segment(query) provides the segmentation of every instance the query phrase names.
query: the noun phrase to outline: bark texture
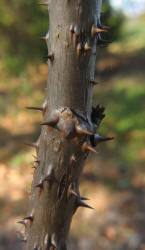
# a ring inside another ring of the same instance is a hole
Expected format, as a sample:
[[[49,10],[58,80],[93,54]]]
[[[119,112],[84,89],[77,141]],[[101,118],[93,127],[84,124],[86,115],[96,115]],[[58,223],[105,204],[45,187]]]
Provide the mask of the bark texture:
[[[35,171],[32,186],[32,191],[28,215],[23,219],[26,226],[26,250],[39,249],[45,250],[49,249],[66,250],[67,248],[66,244],[70,225],[73,215],[78,207],[92,208],[84,202],[85,198],[80,196],[79,189],[79,181],[85,161],[89,151],[96,152],[94,148],[99,142],[111,139],[99,136],[96,132],[100,123],[104,116],[104,109],[98,106],[92,109],[92,95],[93,85],[95,84],[94,75],[96,56],[97,38],[104,29],[100,23],[100,18],[101,0],[52,0],[49,4],[49,15],[50,19],[49,26],[49,31],[43,39],[45,39],[48,47],[48,73],[47,96],[45,101],[41,107],[28,107],[28,108],[42,111],[43,116],[41,134],[37,142],[30,145],[36,148],[36,158],[34,164]]]

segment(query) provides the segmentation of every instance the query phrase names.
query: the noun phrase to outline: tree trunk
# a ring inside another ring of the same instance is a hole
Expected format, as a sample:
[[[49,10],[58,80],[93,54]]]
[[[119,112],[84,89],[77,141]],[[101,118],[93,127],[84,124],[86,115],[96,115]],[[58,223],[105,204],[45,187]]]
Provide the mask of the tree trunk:
[[[98,106],[92,109],[92,90],[95,83],[94,76],[96,56],[97,38],[100,33],[105,31],[100,24],[100,18],[101,0],[52,0],[49,6],[49,15],[50,19],[49,26],[49,33],[42,39],[46,39],[48,50],[48,74],[47,95],[46,100],[41,107],[28,107],[32,109],[41,110],[43,117],[41,134],[37,142],[32,144],[36,149],[36,159],[34,163],[35,171],[32,186],[32,192],[30,202],[29,214],[24,218],[24,224],[26,224],[26,250],[39,249],[48,249],[67,250],[66,243],[72,217],[78,207],[92,208],[84,202],[85,198],[80,196],[79,189],[79,181],[85,161],[89,151],[96,152],[94,148],[99,142],[111,139],[99,136],[96,132],[100,123],[104,116],[104,109]]]

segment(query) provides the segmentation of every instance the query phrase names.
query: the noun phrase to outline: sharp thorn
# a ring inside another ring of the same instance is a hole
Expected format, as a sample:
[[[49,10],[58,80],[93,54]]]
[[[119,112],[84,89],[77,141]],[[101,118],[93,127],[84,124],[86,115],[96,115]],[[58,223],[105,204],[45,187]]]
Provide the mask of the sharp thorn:
[[[66,120],[65,119],[62,130],[64,138],[67,138],[74,132],[75,124],[73,120],[68,120],[70,119]]]
[[[94,80],[90,80],[90,83],[94,85],[100,84]]]
[[[73,165],[73,163],[76,163],[76,159],[74,155],[74,153],[70,158],[70,165]]]
[[[46,2],[43,3],[39,3],[39,5],[46,6],[50,5]]]
[[[112,140],[115,138],[113,137],[106,137],[100,136],[100,135],[96,133],[94,136],[94,141],[95,145],[99,144],[99,143],[107,141]]]
[[[94,209],[94,208],[83,202],[84,201],[79,200],[77,206],[79,207],[83,207],[87,208]]]
[[[51,114],[47,121],[42,123],[41,124],[41,125],[45,125],[55,127],[59,120],[59,115],[56,113],[52,114]]]
[[[80,56],[81,54],[82,48],[81,43],[78,43],[76,50],[77,50],[77,55]]]
[[[98,154],[98,152],[86,142],[84,142],[82,146],[82,150],[83,152],[90,151],[96,153],[94,154]]]
[[[30,106],[26,107],[26,109],[35,110],[39,111],[43,111],[43,107],[39,106],[33,107],[35,106]]]
[[[48,54],[47,56],[43,56],[44,59],[49,59],[51,61],[55,60],[54,59],[54,54],[52,53]]]
[[[89,51],[92,50],[92,47],[89,46],[87,42],[86,41],[84,48],[85,51]]]
[[[81,196],[80,199],[81,200],[89,200],[89,198]]]
[[[68,189],[68,191],[67,195],[68,199],[73,195],[74,196],[78,198],[79,198],[79,195],[71,188],[71,184]]]
[[[76,125],[75,127],[76,131],[78,134],[87,135],[93,135],[93,133],[87,130],[83,129],[80,125]]]
[[[38,147],[37,143],[34,143],[24,142],[25,145],[32,147],[37,149]]]
[[[38,194],[39,198],[40,198],[43,188],[43,182],[41,182],[34,187],[38,188]]]
[[[16,222],[23,225],[26,227],[27,222],[25,220],[21,220],[21,221]]]
[[[28,220],[33,222],[34,217],[31,215],[30,216],[24,217],[23,220]]]
[[[91,31],[91,33],[92,37],[93,37],[98,34],[103,32],[107,32],[107,30],[99,28],[96,28],[95,25],[93,25]]]

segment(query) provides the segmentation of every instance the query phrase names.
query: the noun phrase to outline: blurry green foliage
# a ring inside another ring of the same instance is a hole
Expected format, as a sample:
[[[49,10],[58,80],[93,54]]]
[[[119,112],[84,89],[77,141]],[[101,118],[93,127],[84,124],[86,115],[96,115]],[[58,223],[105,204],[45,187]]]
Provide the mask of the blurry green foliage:
[[[115,10],[110,4],[111,3],[107,0],[103,0],[101,20],[102,24],[109,26],[111,28],[108,33],[103,34],[103,37],[113,42],[119,39],[120,37],[121,32],[121,28],[125,20],[125,18],[124,14],[120,11]]]
[[[43,46],[41,41],[39,38],[47,32],[49,23],[48,14],[46,8],[40,6],[36,0],[27,1],[23,0],[9,0],[9,2],[4,0],[0,0],[1,15],[0,16],[0,31],[1,41],[0,43],[1,57],[3,60],[3,71],[8,71],[12,74],[19,75],[23,71],[25,66],[28,62],[35,61],[35,62],[40,61],[40,57],[44,56],[45,50],[45,46]]]
[[[35,61],[35,63],[40,61],[43,55],[47,54],[47,50],[45,44],[43,45],[39,38],[47,32],[49,24],[48,12],[46,7],[39,5],[39,1],[35,0],[31,0],[27,1],[23,0],[9,0],[9,2],[4,0],[0,0],[0,7],[1,11],[0,20],[0,32],[1,40],[0,45],[1,57],[3,61],[2,69],[5,71],[10,72],[10,74],[20,75],[25,69],[26,64]],[[114,12],[110,5],[108,0],[104,0],[103,3],[103,8],[102,21],[107,25],[112,26],[111,35],[107,34],[107,38],[113,41],[119,36],[119,32],[122,21],[123,21],[122,14]]]

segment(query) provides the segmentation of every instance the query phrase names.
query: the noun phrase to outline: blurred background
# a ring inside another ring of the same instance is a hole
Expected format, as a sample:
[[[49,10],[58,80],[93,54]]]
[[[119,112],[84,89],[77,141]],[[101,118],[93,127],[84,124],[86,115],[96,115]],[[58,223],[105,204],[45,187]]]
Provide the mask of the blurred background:
[[[73,219],[69,241],[69,250],[145,250],[145,167],[145,133],[144,129],[145,117],[145,86],[144,82],[145,74],[145,0],[103,0],[102,18],[103,25],[110,25],[111,29],[103,38],[113,42],[106,48],[100,48],[98,52],[96,70],[96,81],[101,83],[94,88],[94,105],[100,104],[106,107],[105,117],[99,130],[100,134],[115,137],[113,141],[98,146],[99,156],[90,155],[83,173],[80,190],[82,195],[90,198],[89,204],[96,210],[79,209]],[[47,52],[45,43],[39,39],[48,29],[49,23],[47,9],[43,6],[39,6],[35,0],[28,1],[22,0],[0,0],[0,75],[0,137],[0,208],[1,212],[0,221],[0,250],[22,250],[24,243],[20,243],[22,226],[15,222],[26,215],[32,178],[32,172],[33,150],[24,146],[23,141],[35,141],[40,131],[41,114],[26,110],[25,106],[40,105],[44,101],[47,73],[47,63],[41,59]]]

